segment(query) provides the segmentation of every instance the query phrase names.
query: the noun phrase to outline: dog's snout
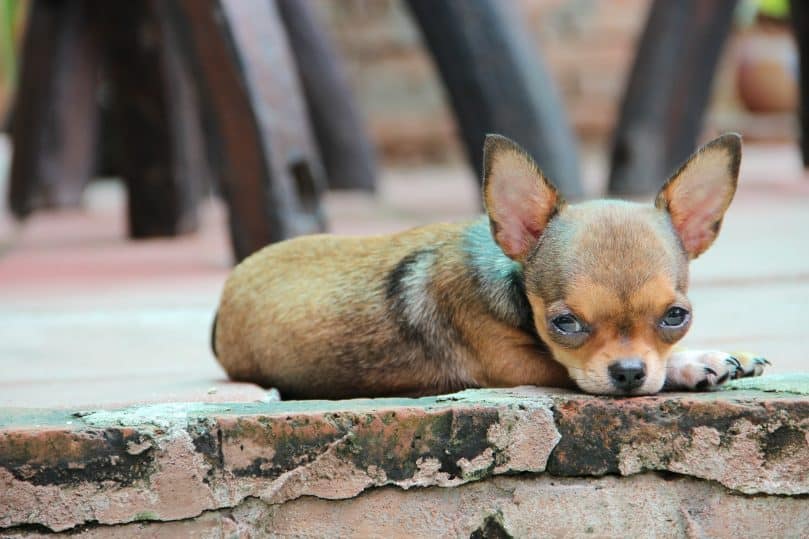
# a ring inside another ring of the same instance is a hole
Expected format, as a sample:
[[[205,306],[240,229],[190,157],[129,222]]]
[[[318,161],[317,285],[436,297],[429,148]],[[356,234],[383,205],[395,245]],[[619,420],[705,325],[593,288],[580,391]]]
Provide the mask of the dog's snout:
[[[608,372],[613,385],[619,389],[625,391],[630,391],[641,386],[645,380],[646,376],[646,366],[643,360],[636,358],[628,358],[616,361],[609,365]]]

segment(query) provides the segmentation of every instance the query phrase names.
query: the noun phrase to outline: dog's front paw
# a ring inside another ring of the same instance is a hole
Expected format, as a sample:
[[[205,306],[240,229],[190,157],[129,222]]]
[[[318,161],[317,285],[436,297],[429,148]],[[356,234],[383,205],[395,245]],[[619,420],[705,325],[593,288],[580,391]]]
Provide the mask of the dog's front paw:
[[[667,363],[667,368],[665,388],[669,390],[706,390],[714,388],[732,379],[762,375],[765,366],[771,364],[766,359],[750,354],[732,354],[716,351],[682,350],[671,355]]]
[[[743,352],[735,352],[730,354],[739,361],[739,367],[734,378],[739,378],[761,376],[767,366],[771,366],[771,363],[764,357],[749,353]]]

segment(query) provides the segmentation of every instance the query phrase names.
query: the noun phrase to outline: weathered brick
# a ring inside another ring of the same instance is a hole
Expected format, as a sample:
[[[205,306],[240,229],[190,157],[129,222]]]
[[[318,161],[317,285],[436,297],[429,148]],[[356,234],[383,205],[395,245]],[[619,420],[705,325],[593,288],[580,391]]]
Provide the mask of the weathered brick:
[[[378,487],[455,487],[483,481],[481,496],[499,496],[495,476],[523,474],[512,490],[526,500],[534,488],[570,504],[570,491],[591,489],[599,482],[581,478],[609,475],[617,477],[664,471],[691,478],[686,488],[671,495],[684,500],[690,490],[707,496],[703,480],[710,480],[712,496],[727,497],[714,503],[713,508],[752,507],[766,500],[794,512],[789,496],[809,495],[809,377],[796,375],[737,382],[733,391],[617,399],[537,388],[474,390],[433,398],[222,404],[163,404],[84,412],[3,410],[0,428],[0,533],[79,529],[86,532],[134,522],[186,520],[188,526],[245,526],[281,530],[277,515],[295,514],[293,500],[350,500]],[[523,534],[527,525],[517,508],[503,511],[503,526]],[[606,485],[625,496],[626,485],[645,484],[643,478]],[[647,486],[649,501],[663,494],[656,478]],[[480,526],[489,513],[475,514],[468,525]],[[341,503],[319,509],[323,514],[340,511]],[[139,524],[134,530],[147,535],[157,531]],[[622,510],[636,502],[627,498],[615,504]],[[719,513],[712,512],[704,525],[714,526]],[[318,525],[350,526],[339,520]],[[469,490],[446,495],[463,498]],[[319,506],[316,501],[301,503],[302,507]],[[404,517],[395,509],[390,519]]]

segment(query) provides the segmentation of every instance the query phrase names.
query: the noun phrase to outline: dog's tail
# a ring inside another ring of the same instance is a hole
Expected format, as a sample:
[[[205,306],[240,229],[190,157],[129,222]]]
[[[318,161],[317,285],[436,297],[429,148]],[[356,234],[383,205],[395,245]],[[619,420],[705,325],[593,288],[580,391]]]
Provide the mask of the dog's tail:
[[[218,317],[218,309],[214,317],[211,329],[211,333],[210,342],[211,349],[215,357],[218,357],[216,347],[216,333]]]

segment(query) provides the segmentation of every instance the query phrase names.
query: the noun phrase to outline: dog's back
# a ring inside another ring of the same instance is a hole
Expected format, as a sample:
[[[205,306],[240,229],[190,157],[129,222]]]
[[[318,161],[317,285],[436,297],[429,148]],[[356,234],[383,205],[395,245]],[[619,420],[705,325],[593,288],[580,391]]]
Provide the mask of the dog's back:
[[[454,338],[453,303],[437,303],[433,289],[436,279],[457,279],[460,288],[467,277],[458,248],[464,225],[432,225],[389,236],[356,238],[322,235],[297,238],[268,247],[247,258],[235,269],[225,285],[212,338],[217,357],[232,379],[246,380],[280,388],[285,397],[344,397],[358,395],[397,395],[420,394],[428,388],[459,389],[473,383],[456,364],[462,347]]]

